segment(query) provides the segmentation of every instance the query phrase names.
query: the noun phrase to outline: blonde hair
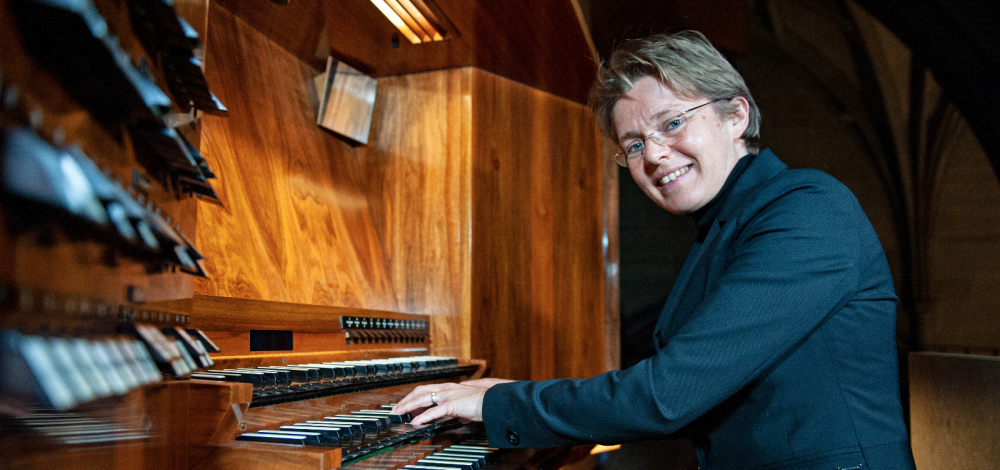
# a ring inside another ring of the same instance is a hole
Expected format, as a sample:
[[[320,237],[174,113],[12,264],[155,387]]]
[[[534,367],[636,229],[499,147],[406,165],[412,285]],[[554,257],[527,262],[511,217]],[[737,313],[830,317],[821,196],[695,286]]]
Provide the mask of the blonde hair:
[[[749,104],[749,124],[742,137],[750,154],[759,153],[759,132],[761,115],[742,77],[702,33],[695,31],[683,31],[668,35],[656,35],[641,39],[628,41],[618,48],[600,68],[597,80],[590,91],[589,102],[601,132],[606,136],[617,142],[617,132],[614,121],[614,107],[620,97],[631,89],[636,81],[647,76],[657,77],[677,94],[688,99],[705,98],[709,100],[720,100],[713,105],[720,116],[734,115],[739,106],[729,101],[733,98],[743,96]]]

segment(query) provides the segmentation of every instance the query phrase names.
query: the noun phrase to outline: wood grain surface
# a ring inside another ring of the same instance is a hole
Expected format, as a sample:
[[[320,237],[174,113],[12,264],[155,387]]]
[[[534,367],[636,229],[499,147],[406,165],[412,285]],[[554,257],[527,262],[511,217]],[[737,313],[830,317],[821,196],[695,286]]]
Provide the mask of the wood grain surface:
[[[605,354],[604,365],[609,370],[621,368],[620,319],[620,256],[619,233],[619,192],[618,173],[620,169],[613,156],[617,151],[617,145],[609,139],[602,139],[602,156],[603,176],[602,181],[603,205],[603,236],[602,244],[604,267],[604,338],[605,342],[604,349]]]
[[[913,454],[918,468],[922,470],[938,470],[952,468],[958,465],[965,468],[998,468],[1000,464],[1000,449],[997,438],[1000,427],[1000,396],[996,392],[996,385],[1000,379],[1000,357],[923,352],[909,354],[910,425]]]
[[[239,441],[233,441],[213,446],[197,446],[193,448],[190,470],[234,469],[249,470],[328,470],[340,467],[341,452],[340,448],[280,445]]]
[[[395,311],[397,307],[365,193],[355,180],[354,153],[350,146],[318,128],[307,93],[314,71],[240,19],[213,3],[210,12],[210,28],[206,75],[217,96],[231,109],[229,118],[205,118],[202,140],[203,151],[220,176],[216,188],[225,207],[199,205],[197,243],[209,261],[205,265],[215,279],[197,282],[194,290],[200,294],[312,304],[351,306]]]
[[[363,72],[379,77],[473,66],[581,103],[585,102],[589,88],[596,76],[597,57],[588,32],[583,26],[577,0],[510,0],[483,2],[469,2],[465,0],[436,0],[437,4],[459,32],[459,37],[431,43],[411,44],[369,0],[296,0],[283,7],[266,0],[218,0],[218,2],[316,70],[322,70],[328,52]],[[393,46],[393,37],[400,39],[398,47]]]
[[[401,311],[426,313],[432,317],[433,354],[469,358],[470,265],[472,240],[470,236],[471,188],[469,99],[472,73],[470,69],[451,70],[380,79],[369,146],[358,149],[362,176],[369,195],[369,205],[376,230],[383,243],[384,254],[395,293],[395,301]]]
[[[317,81],[317,90],[322,104],[318,113],[320,117],[316,122],[321,126],[361,144],[368,144],[373,109],[376,92],[377,81],[344,63],[330,59],[326,72],[324,86],[320,88]]]
[[[590,376],[616,366],[616,353],[607,354],[605,334],[613,330],[605,315],[604,235],[605,201],[601,142],[585,106],[478,69],[466,68],[381,78],[369,145],[355,148],[315,127],[308,87],[316,70],[228,9],[213,3],[210,12],[208,77],[217,94],[231,109],[229,119],[205,118],[202,140],[205,153],[221,175],[216,187],[226,207],[199,206],[197,244],[206,254],[213,279],[196,282],[196,293],[209,296],[425,314],[433,320],[430,353],[488,360],[494,376],[537,379]],[[252,322],[252,307],[235,311]],[[324,338],[302,339],[323,344]],[[280,325],[280,315],[268,321]]]
[[[197,295],[193,299],[165,306],[151,303],[148,307],[166,311],[188,312],[193,318],[191,327],[203,330],[222,351],[214,356],[218,368],[250,367],[359,359],[370,359],[429,354],[429,339],[412,342],[359,343],[347,341],[346,330],[340,326],[340,316],[352,316],[404,320],[428,320],[428,316],[358,308],[315,305]],[[278,330],[293,331],[293,348],[287,351],[251,351],[250,330]]]
[[[589,376],[617,366],[617,349],[606,359],[603,336],[609,328],[605,319],[602,238],[604,227],[601,144],[588,112],[583,106],[476,69],[466,68],[380,79],[371,144],[359,151],[371,209],[402,310],[428,313],[433,319],[433,353],[486,359],[494,376],[543,379],[565,376]]]
[[[329,54],[328,21],[325,14],[328,2],[321,0],[290,0],[287,5],[280,5],[269,0],[217,0],[210,2],[213,9],[218,5],[237,15],[279,47],[317,71],[323,71]],[[366,25],[359,23],[351,27],[357,29],[363,29]]]
[[[492,375],[522,379],[541,379],[555,377],[589,377],[605,370],[603,262],[601,238],[603,228],[601,142],[588,110],[580,105],[493,75],[476,71],[473,76],[473,262],[473,326],[472,355],[488,359]]]

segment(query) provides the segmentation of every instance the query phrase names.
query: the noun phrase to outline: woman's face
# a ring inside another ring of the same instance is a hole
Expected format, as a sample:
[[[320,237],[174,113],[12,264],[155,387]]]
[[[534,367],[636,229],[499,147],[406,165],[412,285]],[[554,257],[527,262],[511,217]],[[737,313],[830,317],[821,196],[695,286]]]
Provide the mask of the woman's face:
[[[748,124],[748,104],[744,98],[738,97],[730,101],[740,103],[740,111],[731,116],[720,117],[712,105],[705,106],[684,115],[684,124],[677,133],[668,137],[660,144],[649,138],[644,141],[643,156],[630,158],[628,162],[629,170],[634,180],[651,199],[669,212],[680,215],[689,214],[703,207],[719,193],[738,160],[748,153],[741,137]],[[618,100],[613,110],[619,146],[623,147],[671,125],[676,117],[685,111],[710,101],[704,97],[691,100],[681,97],[655,77],[647,76],[635,82],[634,87]]]

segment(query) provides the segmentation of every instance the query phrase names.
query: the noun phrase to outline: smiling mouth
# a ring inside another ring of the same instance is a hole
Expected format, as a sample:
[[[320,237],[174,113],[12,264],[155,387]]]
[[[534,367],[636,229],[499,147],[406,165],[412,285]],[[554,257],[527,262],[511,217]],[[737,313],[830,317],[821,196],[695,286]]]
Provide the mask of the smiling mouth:
[[[691,166],[689,165],[675,171],[665,176],[658,181],[658,184],[661,186],[665,185],[675,180],[675,179],[688,172]]]

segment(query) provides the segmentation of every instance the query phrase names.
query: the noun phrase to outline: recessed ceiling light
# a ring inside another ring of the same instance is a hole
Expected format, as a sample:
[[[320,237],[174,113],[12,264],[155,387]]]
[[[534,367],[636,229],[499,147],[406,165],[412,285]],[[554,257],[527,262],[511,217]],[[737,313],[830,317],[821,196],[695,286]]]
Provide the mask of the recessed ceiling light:
[[[414,44],[439,41],[459,36],[457,32],[437,5],[431,0],[370,0],[410,42]]]

